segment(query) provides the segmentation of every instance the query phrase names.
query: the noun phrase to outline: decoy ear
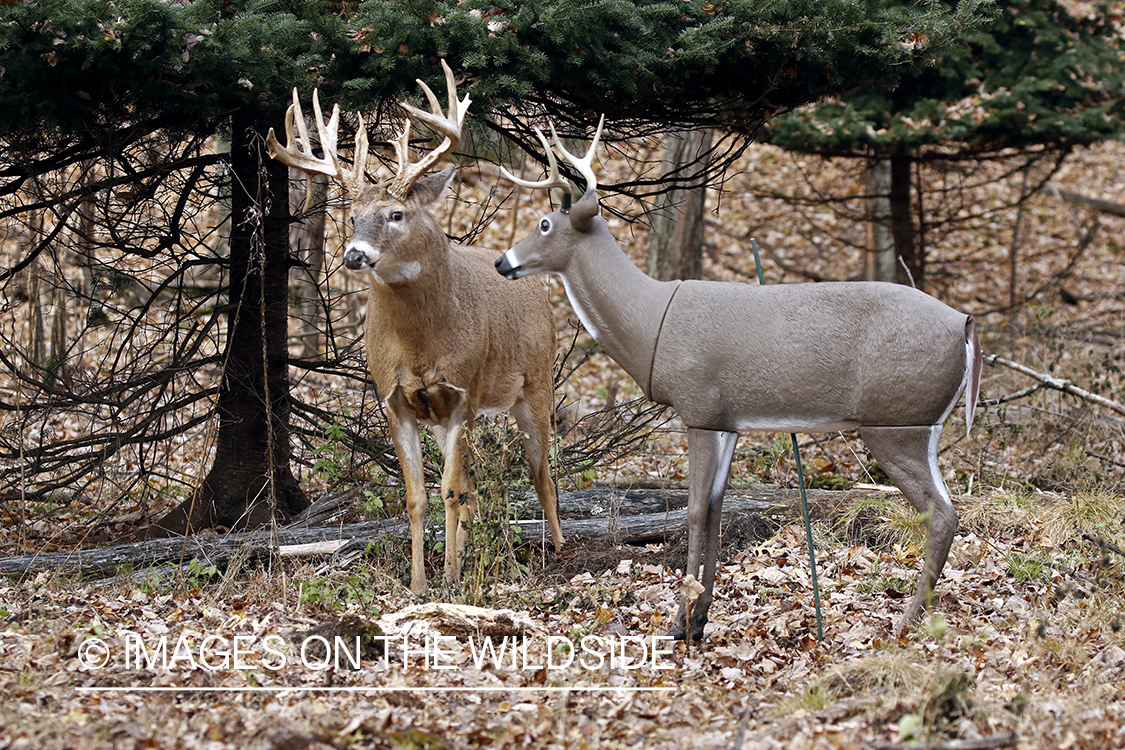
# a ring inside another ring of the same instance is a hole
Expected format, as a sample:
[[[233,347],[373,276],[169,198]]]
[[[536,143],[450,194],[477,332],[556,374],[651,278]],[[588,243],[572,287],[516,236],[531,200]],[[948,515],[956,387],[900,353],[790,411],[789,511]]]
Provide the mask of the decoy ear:
[[[569,214],[571,225],[576,231],[585,232],[589,230],[592,220],[599,212],[599,202],[596,195],[592,194],[588,194],[572,206]]]

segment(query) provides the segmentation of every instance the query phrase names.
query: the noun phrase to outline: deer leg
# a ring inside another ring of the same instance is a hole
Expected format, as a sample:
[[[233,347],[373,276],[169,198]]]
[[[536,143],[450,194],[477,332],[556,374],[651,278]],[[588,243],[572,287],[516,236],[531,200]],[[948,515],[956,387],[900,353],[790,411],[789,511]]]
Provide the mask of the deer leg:
[[[444,459],[441,487],[446,523],[444,580],[453,583],[460,581],[463,551],[468,537],[468,528],[474,518],[477,505],[473,480],[470,476],[471,460],[469,440],[460,413],[455,413],[445,425],[435,426],[434,431]]]
[[[413,411],[402,398],[400,389],[396,389],[387,402],[388,423],[393,443],[402,471],[407,494],[406,503],[411,530],[411,591],[417,594],[423,593],[427,587],[424,559],[424,521],[428,500],[424,482],[422,451],[418,423]]]
[[[532,481],[549,526],[556,552],[560,549],[564,542],[557,513],[557,495],[556,486],[552,478],[547,454],[550,431],[550,412],[553,395],[549,391],[544,399],[541,394],[535,394],[535,404],[530,403],[531,398],[517,400],[511,410],[519,429],[527,436],[522,440],[529,466]]]
[[[895,628],[897,634],[905,625],[918,619],[935,598],[935,585],[943,570],[958,524],[958,516],[953,507],[938,466],[937,454],[942,425],[911,427],[860,427],[860,435],[873,456],[916,511],[922,515],[927,529],[925,557],[916,592]]]
[[[689,536],[685,576],[693,576],[703,585],[703,592],[691,603],[690,622],[693,640],[702,640],[712,599],[718,553],[723,498],[739,433],[688,428],[689,498],[687,513]],[[678,640],[685,639],[688,626],[687,598],[683,598],[670,636]]]

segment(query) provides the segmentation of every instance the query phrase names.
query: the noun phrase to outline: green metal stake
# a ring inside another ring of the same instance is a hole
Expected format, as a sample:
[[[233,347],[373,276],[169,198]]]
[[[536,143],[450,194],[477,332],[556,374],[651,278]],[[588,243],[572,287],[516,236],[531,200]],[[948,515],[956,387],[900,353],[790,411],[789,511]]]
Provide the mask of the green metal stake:
[[[795,460],[799,486],[799,491],[805,523],[807,542],[810,558],[811,577],[813,589],[814,605],[817,627],[817,641],[823,641],[823,626],[818,583],[815,549],[812,535],[811,524],[803,473],[796,434],[791,433],[793,453]]]
[[[806,531],[807,542],[810,558],[811,577],[813,588],[814,605],[817,627],[817,641],[823,641],[823,626],[820,602],[815,551],[811,527],[811,521],[808,507],[806,490],[796,434],[791,432],[792,447],[797,473],[799,490]],[[752,238],[751,245],[755,261],[758,278],[760,285],[765,285],[764,276],[756,239]]]
[[[755,261],[757,274],[760,285],[765,285],[765,281],[757,243],[755,238],[751,238],[751,245],[753,254]]]

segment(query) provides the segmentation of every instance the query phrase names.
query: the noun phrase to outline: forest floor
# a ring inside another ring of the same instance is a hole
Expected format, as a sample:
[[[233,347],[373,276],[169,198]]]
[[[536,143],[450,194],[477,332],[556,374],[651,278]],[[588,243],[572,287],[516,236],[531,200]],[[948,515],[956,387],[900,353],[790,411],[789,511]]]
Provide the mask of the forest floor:
[[[691,648],[662,639],[677,604],[679,554],[659,547],[616,549],[573,544],[523,580],[501,586],[482,601],[490,609],[511,610],[521,626],[432,631],[398,628],[378,617],[417,611],[418,602],[379,559],[325,571],[309,563],[231,566],[223,573],[201,564],[175,576],[98,586],[51,574],[0,583],[0,748],[335,748],[586,747],[705,748],[930,747],[1104,748],[1125,746],[1125,616],[1120,497],[1028,493],[957,499],[963,520],[932,616],[899,637],[892,632],[920,564],[920,541],[909,527],[878,520],[891,511],[886,500],[855,509],[820,510],[815,528],[824,638],[819,642],[803,528],[790,522],[765,535],[731,524],[706,638]],[[338,668],[315,644],[340,633],[354,655],[356,625],[314,629],[352,615],[384,625],[389,651],[363,650],[357,670],[342,651]],[[438,589],[427,600],[465,602],[468,595]]]
[[[819,640],[803,529],[790,518],[748,519],[724,530],[724,554],[706,639],[690,647],[662,640],[675,611],[683,562],[683,539],[639,549],[570,544],[555,555],[520,550],[514,573],[493,584],[468,572],[462,591],[435,587],[422,599],[404,588],[404,540],[343,568],[298,561],[232,563],[221,569],[199,560],[163,577],[145,572],[106,583],[57,572],[0,580],[0,748],[455,748],[468,747],[597,748],[1125,748],[1125,433],[1120,416],[1049,388],[1004,368],[987,366],[977,424],[969,437],[954,414],[940,448],[942,466],[962,522],[931,616],[897,636],[893,630],[921,565],[919,525],[892,496],[876,490],[864,504],[814,509],[824,639]],[[1009,205],[1023,175],[962,175],[975,188],[928,207],[962,219],[932,227],[929,291],[978,319],[985,348],[1120,402],[1125,399],[1122,220],[1063,203],[1046,190],[1019,209]],[[863,265],[862,181],[848,164],[793,157],[765,147],[749,151],[709,221],[707,277],[751,281],[748,237],[759,238],[770,283],[852,275]],[[37,518],[32,507],[6,508],[0,550],[6,554],[104,541],[153,510],[142,502],[99,508],[96,498]],[[673,421],[641,449],[583,476],[563,478],[564,489],[592,483],[682,485],[686,474],[682,433]],[[1110,201],[1125,195],[1125,149],[1119,145],[1076,153],[1051,180],[1063,188]],[[754,436],[740,444],[731,481],[735,487],[794,484],[786,436]],[[595,356],[566,385],[566,396],[585,414],[638,394],[613,364]],[[855,436],[841,435],[806,444],[808,474],[870,483],[870,468]],[[513,612],[507,625],[475,625],[427,642],[425,626],[402,629],[403,612],[424,619],[426,601]],[[379,624],[390,638],[387,652],[364,651],[359,669],[326,664],[312,645],[325,633],[354,633],[354,617]],[[531,227],[544,206],[539,196],[481,240],[503,248],[515,227]],[[644,231],[611,216],[610,225],[631,256],[644,257]],[[204,455],[171,451],[166,472],[192,476],[207,462]],[[556,287],[561,340],[569,324],[565,299]],[[481,657],[488,633],[504,656]],[[325,488],[325,478],[309,474],[310,495]]]

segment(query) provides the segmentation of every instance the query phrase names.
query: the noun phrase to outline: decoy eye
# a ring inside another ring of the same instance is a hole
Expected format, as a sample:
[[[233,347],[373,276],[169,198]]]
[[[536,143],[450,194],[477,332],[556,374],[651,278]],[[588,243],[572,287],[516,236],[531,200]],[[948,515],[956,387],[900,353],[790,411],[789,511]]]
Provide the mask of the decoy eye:
[[[546,235],[551,231],[552,224],[549,218],[545,217],[541,219],[539,227],[541,234]]]

